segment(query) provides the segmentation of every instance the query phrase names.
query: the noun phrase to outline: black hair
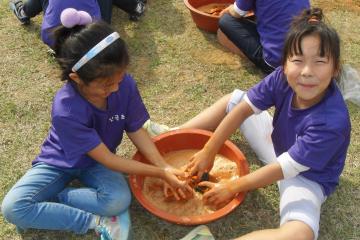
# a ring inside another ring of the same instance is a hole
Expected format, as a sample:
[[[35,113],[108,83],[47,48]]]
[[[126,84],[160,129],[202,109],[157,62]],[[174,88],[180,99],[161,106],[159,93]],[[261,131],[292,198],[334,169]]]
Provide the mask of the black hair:
[[[61,68],[61,80],[71,80],[69,74],[73,72],[72,68],[86,53],[107,36],[114,32],[110,25],[102,21],[97,21],[84,26],[77,25],[72,28],[67,28],[63,26],[58,27],[54,32],[55,42],[54,47],[55,57]],[[120,38],[118,38],[89,61],[77,70],[76,72],[83,82],[87,84],[100,77],[108,77],[114,74],[117,69],[126,67],[129,63],[129,55],[124,41]]]
[[[314,35],[318,35],[320,39],[320,56],[322,57],[327,56],[333,60],[335,71],[340,71],[340,39],[335,29],[331,27],[323,21],[324,17],[322,10],[319,8],[315,8],[311,9],[303,10],[302,14],[294,18],[291,25],[290,30],[285,41],[282,60],[282,65],[285,66],[287,59],[292,56],[297,55],[302,55],[301,43],[303,38],[307,36]]]

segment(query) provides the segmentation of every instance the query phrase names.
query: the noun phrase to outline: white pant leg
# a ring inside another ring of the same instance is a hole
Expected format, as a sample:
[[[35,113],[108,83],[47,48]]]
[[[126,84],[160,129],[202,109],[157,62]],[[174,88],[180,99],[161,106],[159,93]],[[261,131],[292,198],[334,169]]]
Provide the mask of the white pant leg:
[[[280,225],[293,220],[301,221],[310,226],[314,233],[314,239],[316,240],[318,237],[319,227],[321,208],[322,203],[326,200],[326,196],[323,193],[321,186],[317,183],[299,175],[289,179],[279,181],[278,183],[280,194]]]
[[[255,153],[260,161],[266,164],[276,161],[276,157],[273,145],[272,143],[271,134],[273,130],[272,123],[272,118],[267,111],[264,111],[259,114],[253,115],[246,119],[240,127],[240,130]],[[243,91],[236,89],[232,94],[231,98],[228,104],[226,111],[228,113],[242,100],[246,93]]]

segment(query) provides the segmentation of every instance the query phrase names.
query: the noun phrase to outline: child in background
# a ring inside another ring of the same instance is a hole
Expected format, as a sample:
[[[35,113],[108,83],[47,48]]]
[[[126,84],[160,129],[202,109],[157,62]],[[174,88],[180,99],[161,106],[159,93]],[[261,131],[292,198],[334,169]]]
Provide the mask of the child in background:
[[[60,15],[64,9],[69,8],[73,8],[79,11],[84,11],[88,13],[95,20],[100,20],[101,16],[100,9],[97,0],[75,0],[77,1],[69,0],[29,0],[24,3],[22,0],[11,0],[10,3],[10,7],[21,23],[26,24],[30,24],[30,18],[34,17],[43,11],[44,13],[41,29],[41,40],[51,48],[53,48],[54,40],[52,34],[52,30],[57,27],[61,25]],[[78,17],[80,19],[81,12]]]
[[[79,22],[71,28],[61,27],[55,31],[55,55],[62,71],[62,78],[68,82],[59,90],[54,98],[51,117],[52,119],[50,131],[41,148],[41,152],[33,162],[32,168],[15,184],[5,197],[2,204],[2,215],[9,221],[21,229],[29,228],[70,231],[82,234],[93,228],[104,239],[127,239],[129,220],[127,213],[131,198],[131,194],[122,172],[133,174],[138,174],[163,178],[171,187],[178,199],[193,191],[185,182],[176,178],[183,173],[167,164],[142,126],[149,116],[132,77],[126,73],[129,59],[125,43],[109,25],[103,22],[94,22],[84,26]],[[138,149],[154,166],[123,158],[115,154],[117,146],[121,143],[124,130]],[[67,186],[74,179],[78,179],[85,187],[73,188]]]
[[[285,43],[282,65],[246,93],[236,89],[231,95],[227,95],[193,119],[179,128],[198,128],[216,131],[201,151],[195,154],[188,166],[191,174],[200,176],[211,169],[216,154],[222,145],[239,126],[255,152],[266,165],[248,175],[223,183],[203,182],[199,184],[211,188],[204,195],[204,200],[207,204],[220,206],[234,198],[237,193],[264,187],[278,181],[280,196],[280,227],[276,229],[259,230],[238,238],[255,240],[260,239],[317,239],[318,236],[321,206],[328,196],[334,192],[343,169],[350,138],[351,127],[347,107],[336,83],[340,68],[340,40],[335,30],[324,23],[321,9],[305,10],[302,15],[294,20]],[[275,108],[274,119],[265,111],[273,105]]]
[[[266,0],[237,0],[220,14],[221,18],[219,22],[218,41],[224,46],[236,54],[244,55],[259,68],[265,73],[271,73],[277,67],[281,65],[281,55],[285,38],[290,26],[290,23],[293,17],[299,15],[301,11],[310,7],[310,0],[274,0],[270,1]],[[256,22],[244,17],[248,11],[254,11],[256,18]]]
[[[86,1],[89,5],[97,2],[101,12],[102,19],[107,22],[111,24],[112,12],[112,4],[118,7],[129,14],[129,19],[135,21],[139,20],[140,16],[142,16],[145,10],[145,5],[148,0],[98,0],[96,1]],[[28,0],[24,2],[23,0],[10,0],[10,8],[21,23],[26,24],[30,24],[30,19],[41,13],[42,11],[46,12],[47,7],[52,0]],[[69,7],[75,7],[79,4],[79,0],[75,1],[69,1],[74,5]],[[60,12],[66,8],[61,8]],[[67,2],[63,0],[62,2]],[[81,8],[77,10],[82,10]]]
[[[26,25],[30,23],[30,19],[36,16],[42,12],[44,13],[41,29],[41,40],[51,48],[53,48],[54,39],[51,35],[53,29],[61,25],[60,15],[63,10],[67,8],[73,8],[79,11],[84,11],[90,14],[94,20],[99,20],[101,19],[111,24],[112,12],[112,5],[115,5],[129,14],[129,20],[138,21],[145,11],[145,0],[116,0],[112,1],[106,0],[60,0],[28,0],[24,2],[23,0],[11,0],[9,5],[11,9],[20,22]]]
[[[145,11],[145,6],[146,0],[98,0],[99,5],[101,10],[101,14],[104,21],[111,23],[112,15],[112,6],[114,5],[121,9],[129,14],[129,19],[132,21],[138,21]]]

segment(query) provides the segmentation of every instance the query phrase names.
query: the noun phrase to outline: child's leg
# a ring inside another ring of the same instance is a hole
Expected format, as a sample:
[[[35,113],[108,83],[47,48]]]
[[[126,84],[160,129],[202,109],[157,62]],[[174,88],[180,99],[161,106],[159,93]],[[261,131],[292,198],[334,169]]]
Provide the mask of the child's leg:
[[[102,20],[103,20],[110,24],[111,23],[112,13],[112,0],[98,0],[99,7],[101,12]]]
[[[217,38],[218,42],[230,51],[235,54],[237,54],[241,56],[242,57],[246,57],[238,47],[224,34],[220,28],[217,31]]]
[[[78,178],[87,187],[77,188],[65,188],[58,196],[59,202],[64,204],[90,212],[102,217],[97,222],[93,222],[88,228],[95,228],[95,230],[101,237],[101,239],[127,239],[130,231],[130,217],[127,209],[129,207],[131,199],[131,194],[126,181],[122,174],[109,169],[100,164],[95,165],[95,166],[82,171]]]
[[[253,115],[246,119],[240,127],[240,130],[253,150],[256,154],[259,160],[266,164],[276,161],[276,157],[273,145],[272,143],[271,134],[273,130],[272,123],[272,118],[267,111],[264,111],[259,114]],[[226,110],[227,113],[231,111],[238,103],[242,101],[242,100],[246,94],[245,92],[237,89],[233,92],[230,100]]]
[[[228,14],[224,14],[219,21],[219,28],[221,32],[218,36],[219,36],[218,41],[226,47],[235,45],[241,52],[245,56],[265,73],[270,73],[275,69],[264,61],[263,56],[263,48],[260,42],[260,37],[258,33],[256,23],[253,21],[246,18],[235,18]]]
[[[117,215],[125,210],[129,207],[131,200],[131,194],[126,181],[122,174],[109,169],[98,163],[97,165],[85,170],[79,176],[79,180],[87,187],[79,188],[67,188],[58,195],[59,202],[101,216],[113,216]]]
[[[136,8],[138,1],[136,0],[113,0],[113,4],[118,7],[124,11],[128,13],[130,13]]]
[[[244,18],[236,18],[228,14],[224,14],[219,21],[219,29],[224,36],[220,35],[218,36],[222,37],[226,37],[226,40],[229,41],[246,56],[249,58],[252,56],[247,56],[252,54],[256,49],[261,48],[260,37],[257,31],[256,23],[248,20]],[[218,39],[222,41],[222,38]],[[221,43],[223,42],[219,41]],[[228,46],[224,45],[226,47]]]
[[[312,240],[318,237],[321,206],[326,199],[319,184],[298,175],[296,177],[280,181],[279,183],[280,197],[280,213],[281,219],[280,224],[280,228],[276,229],[271,229],[256,231],[239,238],[239,240],[252,239],[250,240],[265,239],[273,240],[291,239],[293,240],[300,239]]]
[[[46,12],[45,11],[48,5],[48,0],[28,0],[24,2],[24,6],[23,8],[27,16],[31,18],[36,16],[42,12],[42,11]]]
[[[160,134],[171,130],[181,128],[179,129],[195,128],[202,129],[210,131],[214,131],[220,123],[226,114],[226,107],[229,101],[231,95],[229,94],[220,99],[208,108],[203,111],[182,125],[175,128],[169,128],[168,126],[159,124],[154,122],[150,120],[146,121],[142,128],[146,129],[151,136],[155,136]]]
[[[235,239],[237,240],[265,240],[263,239],[270,240],[313,240],[313,234],[311,229],[307,225],[300,221],[292,221],[283,225],[279,228],[275,229],[267,229],[255,231],[242,236],[238,238]]]
[[[2,213],[5,219],[23,229],[32,228],[37,229],[60,230],[72,231],[78,233],[85,233],[88,229],[89,224],[94,218],[93,214],[62,204],[51,202],[48,200],[54,198],[73,178],[71,171],[47,165],[42,163],[38,163],[31,168],[12,188],[5,197],[2,203]]]
[[[230,99],[231,95],[232,94],[228,94],[223,97],[216,102],[215,103],[187,122],[179,127],[180,128],[184,129],[189,128],[195,128],[202,129],[210,131],[214,131],[226,115],[226,108]]]
[[[130,20],[132,20],[137,21],[142,14],[143,14],[145,10],[145,6],[144,2],[146,1],[134,0],[113,0],[113,4],[115,5],[124,11],[130,14]]]
[[[321,186],[317,183],[299,175],[296,177],[279,181],[280,201],[280,212],[281,220],[280,225],[282,226],[291,221],[300,221],[311,227],[313,234],[315,240],[318,236],[321,208],[322,203],[326,200],[326,196],[324,196]]]

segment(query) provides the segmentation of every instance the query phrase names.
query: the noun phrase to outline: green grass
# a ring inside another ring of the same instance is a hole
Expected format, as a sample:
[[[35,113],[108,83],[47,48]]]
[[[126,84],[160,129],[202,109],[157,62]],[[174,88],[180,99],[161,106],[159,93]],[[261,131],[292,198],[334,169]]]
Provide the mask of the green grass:
[[[225,94],[231,92],[234,88],[247,89],[261,79],[262,74],[246,60],[225,51],[216,41],[215,35],[200,31],[193,23],[189,13],[181,0],[150,0],[146,14],[139,23],[128,22],[127,15],[115,8],[113,24],[128,44],[131,57],[131,66],[129,70],[135,77],[144,100],[153,119],[159,122],[174,126],[184,122]],[[31,161],[38,153],[49,127],[51,102],[54,94],[61,86],[56,65],[39,37],[41,16],[35,18],[30,26],[21,26],[9,10],[5,0],[0,0],[0,175],[0,202],[11,187],[24,173],[30,166]],[[358,137],[360,133],[360,118],[359,107],[349,103],[352,126],[352,138],[348,153],[346,165],[337,190],[323,205],[319,240],[360,239],[360,211],[358,207],[360,199],[360,161],[358,155],[360,151],[360,142]],[[228,239],[258,229],[274,227],[279,225],[278,202],[279,195],[275,184],[249,193],[241,206],[227,216],[208,225],[218,239]],[[324,8],[328,18],[341,35],[343,51],[343,61],[360,70],[360,65],[360,13],[360,0],[333,1],[327,0],[317,0],[312,3]],[[190,231],[193,227],[179,226],[159,219],[146,211],[134,200],[131,206],[131,210],[134,239],[178,239]],[[94,239],[93,231],[84,236],[61,232],[32,230],[22,235],[17,234],[13,225],[9,224],[0,215],[0,239]],[[232,138],[243,151],[251,164],[251,170],[258,168],[255,156],[239,134]],[[135,149],[126,139],[119,149],[119,154],[130,157]]]

